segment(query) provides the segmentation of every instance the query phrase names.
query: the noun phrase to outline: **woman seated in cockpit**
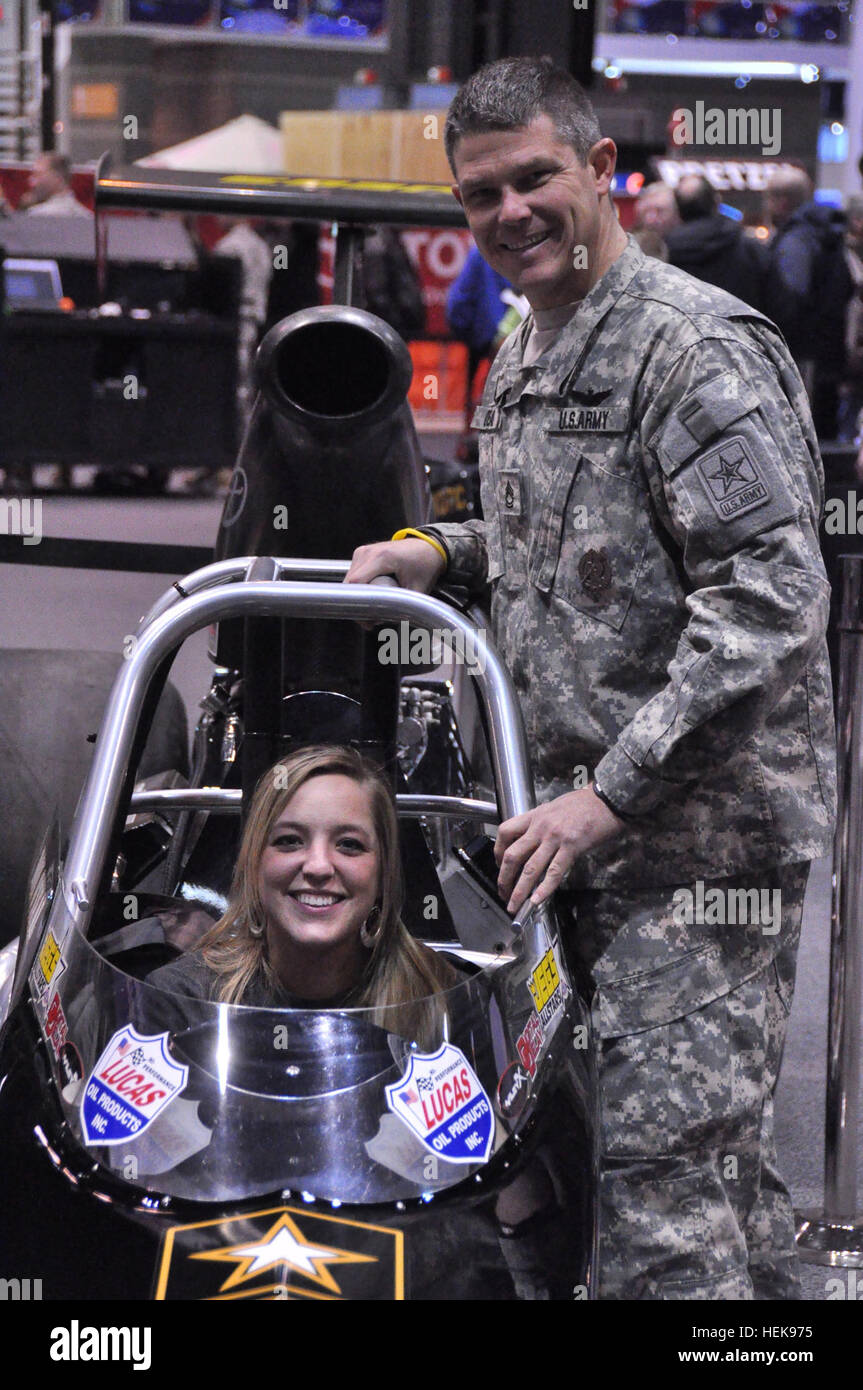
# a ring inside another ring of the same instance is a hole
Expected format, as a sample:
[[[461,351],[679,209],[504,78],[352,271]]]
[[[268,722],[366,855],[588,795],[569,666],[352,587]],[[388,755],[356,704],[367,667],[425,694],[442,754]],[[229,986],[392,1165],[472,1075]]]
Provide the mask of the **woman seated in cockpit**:
[[[320,1008],[381,1007],[418,1001],[458,983],[461,976],[442,957],[414,940],[401,921],[402,889],[397,819],[392,791],[376,767],[351,748],[316,746],[302,749],[275,764],[260,780],[251,804],[232,881],[227,910],[192,953],[150,974],[148,982],[166,991],[219,1002],[267,1007]]]

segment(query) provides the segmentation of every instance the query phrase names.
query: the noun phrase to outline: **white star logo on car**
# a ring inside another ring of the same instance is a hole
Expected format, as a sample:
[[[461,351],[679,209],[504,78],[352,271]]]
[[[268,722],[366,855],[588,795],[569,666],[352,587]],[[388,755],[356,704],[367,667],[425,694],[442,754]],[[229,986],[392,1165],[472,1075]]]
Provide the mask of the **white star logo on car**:
[[[332,1264],[376,1262],[376,1257],[323,1245],[316,1245],[306,1241],[299,1228],[289,1215],[283,1214],[260,1240],[192,1254],[192,1259],[236,1262],[237,1266],[221,1286],[220,1292],[224,1292],[270,1269],[281,1266],[285,1272],[296,1271],[338,1295],[342,1292],[327,1266]]]

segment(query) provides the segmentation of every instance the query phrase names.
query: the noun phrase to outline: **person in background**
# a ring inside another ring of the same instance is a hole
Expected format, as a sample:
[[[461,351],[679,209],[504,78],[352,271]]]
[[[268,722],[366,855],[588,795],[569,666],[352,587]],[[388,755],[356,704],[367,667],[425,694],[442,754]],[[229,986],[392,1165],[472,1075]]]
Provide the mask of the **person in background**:
[[[214,247],[214,254],[236,258],[242,266],[242,277],[237,346],[237,379],[238,437],[241,438],[250,416],[254,397],[254,359],[267,311],[268,298],[273,271],[273,254],[269,246],[246,219],[225,219],[227,230]]]
[[[56,152],[46,152],[36,157],[29,178],[28,189],[19,202],[18,211],[36,215],[78,216],[92,218],[93,214],[75,196],[71,188],[71,163],[67,157]]]
[[[513,305],[503,299],[504,292],[511,289],[510,283],[483,259],[474,245],[470,250],[461,271],[448,292],[446,310],[448,324],[454,336],[467,344],[473,358],[479,359],[493,355],[503,340],[517,323],[512,320]]]
[[[680,219],[673,190],[660,180],[644,185],[639,193],[633,230],[636,232],[644,228],[651,228],[664,238],[671,229],[679,224]]]
[[[653,257],[665,263],[669,261],[669,253],[667,243],[659,232],[654,227],[646,226],[633,229],[632,236],[645,255]]]
[[[853,442],[863,435],[863,194],[850,196],[846,209],[847,225],[845,248],[846,261],[853,286],[853,292],[848,304],[845,341],[846,355],[845,375],[840,390],[838,439],[845,443]],[[863,439],[861,439],[861,454],[863,454]]]
[[[461,270],[449,290],[446,305],[447,322],[453,335],[468,346],[466,418],[468,426],[461,448],[464,460],[475,464],[477,458],[476,439],[469,425],[475,402],[482,388],[484,376],[479,369],[491,361],[509,334],[517,328],[529,310],[528,302],[515,292],[508,281],[485,261],[476,247],[472,246]]]
[[[423,337],[426,325],[426,314],[418,275],[397,228],[385,224],[368,230],[358,260],[358,274],[355,281],[356,291],[355,304],[378,316],[391,326],[406,342]]]
[[[762,309],[767,258],[759,242],[744,235],[742,226],[719,212],[719,194],[704,175],[685,175],[674,191],[681,223],[666,232],[669,262],[700,279],[725,290],[755,308]]]
[[[835,439],[837,432],[838,387],[845,371],[845,335],[847,304],[852,292],[852,282],[845,255],[843,213],[815,201],[812,181],[801,167],[777,171],[768,182],[766,201],[768,216],[777,230],[768,250],[764,311],[781,330],[806,385],[818,439]]]

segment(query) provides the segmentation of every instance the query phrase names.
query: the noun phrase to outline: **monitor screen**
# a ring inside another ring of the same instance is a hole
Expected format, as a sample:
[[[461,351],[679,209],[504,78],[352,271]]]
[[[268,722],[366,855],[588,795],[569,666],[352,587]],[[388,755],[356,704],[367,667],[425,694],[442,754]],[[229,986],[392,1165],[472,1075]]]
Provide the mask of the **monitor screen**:
[[[8,306],[12,308],[56,308],[62,295],[62,289],[58,265],[55,260],[47,260],[8,258],[4,263],[5,293]]]

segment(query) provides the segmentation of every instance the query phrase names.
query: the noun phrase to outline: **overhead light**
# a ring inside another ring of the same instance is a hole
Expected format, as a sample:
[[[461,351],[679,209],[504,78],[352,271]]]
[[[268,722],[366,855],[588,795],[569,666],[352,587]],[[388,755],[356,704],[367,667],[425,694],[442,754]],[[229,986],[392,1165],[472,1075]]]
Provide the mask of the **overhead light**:
[[[659,57],[616,57],[612,60],[596,56],[591,64],[596,72],[606,72],[610,62],[620,72],[660,75],[675,75],[747,77],[776,77],[799,78],[807,82],[817,81],[820,76],[820,69],[814,64],[803,64],[780,60],[758,60],[745,62],[745,74],[741,74],[741,60],[722,60],[682,59]]]

